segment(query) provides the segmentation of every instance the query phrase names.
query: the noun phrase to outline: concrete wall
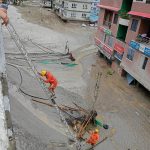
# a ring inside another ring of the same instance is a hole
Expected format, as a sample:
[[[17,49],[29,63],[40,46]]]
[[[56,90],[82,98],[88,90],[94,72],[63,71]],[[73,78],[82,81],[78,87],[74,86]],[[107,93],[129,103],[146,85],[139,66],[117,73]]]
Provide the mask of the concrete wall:
[[[84,12],[72,11],[64,10],[63,13],[63,17],[64,19],[75,20],[83,20],[84,21],[89,19],[90,15],[90,13],[88,12]],[[84,17],[81,15],[86,14],[86,17]]]
[[[105,12],[105,9],[101,8],[100,11],[98,24],[100,26],[104,25],[103,24]]]
[[[150,13],[150,4],[146,4],[143,0],[143,2],[133,2],[132,6],[131,11],[135,11],[145,13]]]
[[[131,75],[140,83],[144,86],[150,91],[150,58],[148,58],[148,60],[145,70],[142,69],[142,66],[144,61],[145,55],[144,56],[141,52],[137,51],[135,52],[134,56],[133,61],[129,60],[127,57],[127,53],[128,45],[127,48],[124,54],[121,64],[122,68]]]
[[[1,19],[0,22],[0,150],[15,150],[16,148],[15,144],[15,140],[13,136],[12,127],[13,129],[12,125],[10,111],[10,107],[8,95],[8,88],[6,76],[5,61],[4,48],[3,44],[3,40],[1,24]]]
[[[100,5],[104,5],[114,7],[121,8],[122,4],[122,1],[124,0],[101,0]]]

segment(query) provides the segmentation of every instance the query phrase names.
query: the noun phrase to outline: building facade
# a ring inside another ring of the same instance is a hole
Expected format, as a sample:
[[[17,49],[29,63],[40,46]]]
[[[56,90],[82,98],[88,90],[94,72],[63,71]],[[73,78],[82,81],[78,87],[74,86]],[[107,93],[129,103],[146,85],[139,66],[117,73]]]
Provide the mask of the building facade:
[[[130,83],[134,80],[137,81],[150,91],[150,0],[101,0],[99,7],[101,12],[99,21],[98,25],[98,29],[95,38],[95,42],[99,49],[99,53],[104,55],[109,60],[112,62],[112,67],[117,69],[120,72],[118,73],[127,75],[128,82]]]
[[[98,19],[99,9],[96,8],[98,7],[96,7],[99,2],[99,0],[81,0],[83,1],[79,0],[55,0],[55,8],[54,8],[57,14],[58,15],[64,20],[75,20],[86,21],[90,21],[90,18],[94,20],[95,21],[97,21],[96,18]]]

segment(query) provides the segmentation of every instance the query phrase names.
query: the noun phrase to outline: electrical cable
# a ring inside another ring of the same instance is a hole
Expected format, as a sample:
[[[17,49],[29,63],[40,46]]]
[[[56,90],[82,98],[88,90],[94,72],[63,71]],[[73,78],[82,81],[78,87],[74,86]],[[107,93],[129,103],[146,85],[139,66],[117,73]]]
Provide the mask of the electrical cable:
[[[21,86],[23,82],[23,79],[20,69],[16,66],[12,64],[6,63],[8,65],[13,67],[18,70],[20,78],[20,83],[18,89],[24,94],[31,97],[40,99],[45,100],[49,100],[41,97],[35,96],[25,92],[22,88],[21,90]]]
[[[34,45],[43,51],[51,55],[51,54],[62,55],[62,56],[67,55],[60,52],[55,52],[55,51],[44,46],[38,43],[34,42],[30,39],[27,40],[29,41]],[[50,51],[48,51],[44,50],[46,49]]]

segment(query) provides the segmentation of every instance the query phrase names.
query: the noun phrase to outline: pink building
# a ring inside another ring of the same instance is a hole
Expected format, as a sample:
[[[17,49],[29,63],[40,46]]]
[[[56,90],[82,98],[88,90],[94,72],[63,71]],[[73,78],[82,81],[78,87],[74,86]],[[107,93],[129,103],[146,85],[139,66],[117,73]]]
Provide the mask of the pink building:
[[[95,42],[98,48],[100,55],[104,55],[108,60],[112,62],[112,67],[118,70],[121,74],[125,73],[127,76],[129,83],[130,83],[134,80],[141,84],[150,91],[150,0],[101,0],[100,4],[97,6],[101,8],[97,32],[95,38]]]

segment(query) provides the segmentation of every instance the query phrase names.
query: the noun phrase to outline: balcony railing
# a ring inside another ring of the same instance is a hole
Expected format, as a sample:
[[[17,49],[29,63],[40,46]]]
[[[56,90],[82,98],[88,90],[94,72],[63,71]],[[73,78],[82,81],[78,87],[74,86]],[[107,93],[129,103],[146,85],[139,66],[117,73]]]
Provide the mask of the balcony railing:
[[[109,28],[110,30],[111,26],[112,23],[108,21],[104,20],[103,25]]]

